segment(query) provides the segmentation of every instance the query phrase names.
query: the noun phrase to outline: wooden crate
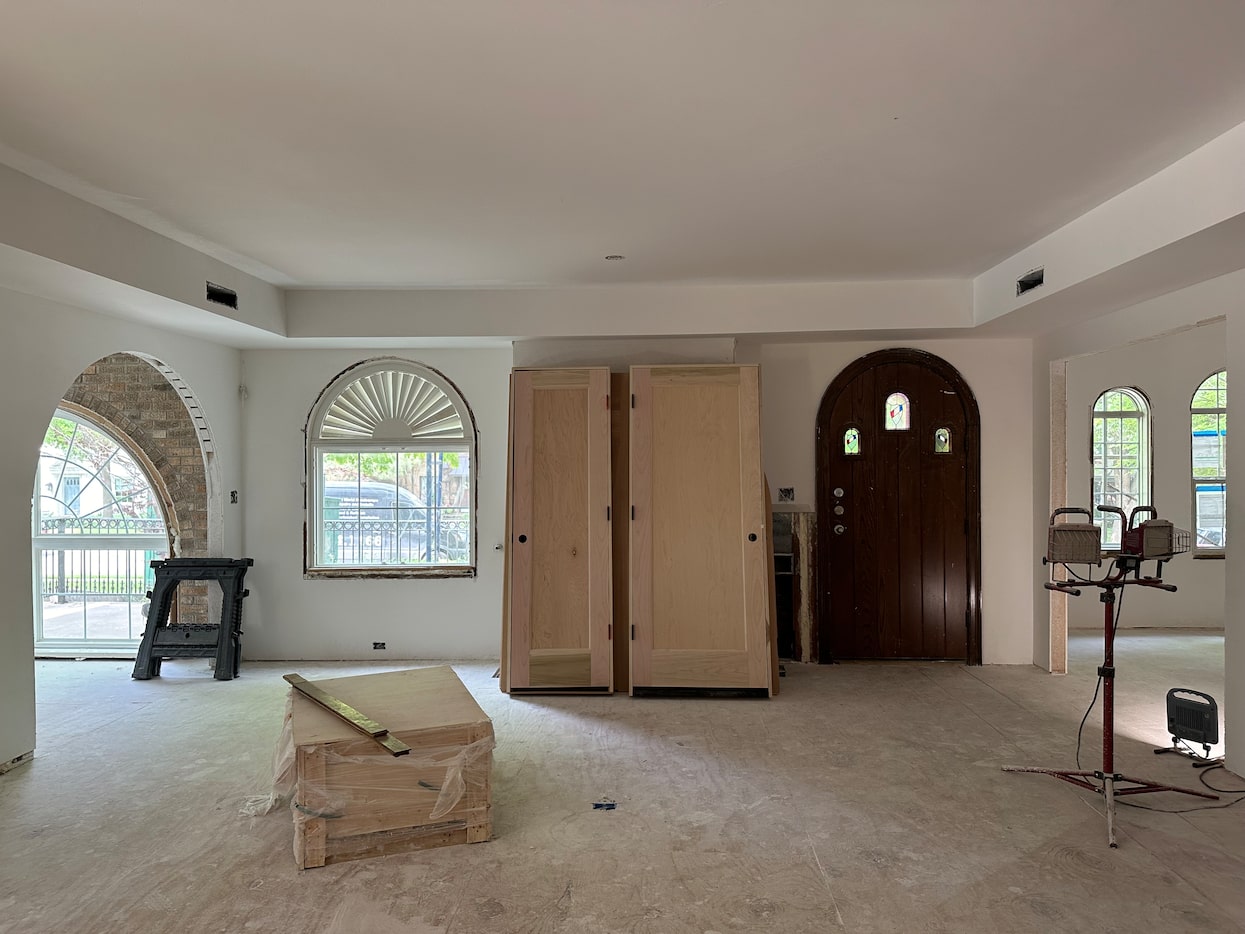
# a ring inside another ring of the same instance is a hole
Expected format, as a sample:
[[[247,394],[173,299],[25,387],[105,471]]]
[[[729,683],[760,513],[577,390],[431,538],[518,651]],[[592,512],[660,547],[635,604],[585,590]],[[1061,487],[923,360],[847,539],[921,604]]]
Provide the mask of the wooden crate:
[[[491,835],[490,792],[493,734],[491,722],[449,666],[315,681],[316,685],[390,729],[390,733],[412,747],[408,755],[395,757],[304,696],[293,691],[282,745],[288,752],[286,769],[294,821],[294,852],[299,869],[311,868],[343,861],[439,846],[486,841]]]

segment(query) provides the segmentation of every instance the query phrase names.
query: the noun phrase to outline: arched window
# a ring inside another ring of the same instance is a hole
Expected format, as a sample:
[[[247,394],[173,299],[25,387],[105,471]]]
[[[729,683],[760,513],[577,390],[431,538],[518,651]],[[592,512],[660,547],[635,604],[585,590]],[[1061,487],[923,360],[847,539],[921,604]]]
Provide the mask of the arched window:
[[[910,415],[909,400],[906,394],[900,392],[896,392],[889,395],[886,399],[884,417],[884,428],[889,431],[907,431],[910,427]]]
[[[854,427],[850,427],[845,430],[843,443],[844,447],[844,454],[850,456],[856,456],[861,454],[861,446],[860,433],[858,429]]]
[[[1195,552],[1206,554],[1222,553],[1226,545],[1226,463],[1227,399],[1226,370],[1220,370],[1202,382],[1191,399],[1191,454],[1193,510],[1196,531]]]
[[[41,446],[32,520],[35,578],[35,650],[54,655],[128,654],[137,650],[146,622],[143,604],[154,579],[149,562],[168,557],[169,539],[161,500],[140,457],[104,428],[67,409],[57,409]]]
[[[308,424],[308,461],[306,571],[314,576],[468,576],[474,574],[474,524],[476,432],[469,408],[451,382],[435,370],[403,360],[388,358],[365,362],[341,374],[320,396]]]
[[[1102,393],[1095,402],[1092,415],[1092,457],[1093,461],[1092,506],[1108,505],[1120,507],[1126,515],[1137,505],[1151,505],[1150,409],[1145,396],[1135,388],[1117,387]],[[1095,521],[1102,525],[1104,549],[1119,549],[1122,527],[1118,517],[1110,513],[1098,514],[1095,508]]]

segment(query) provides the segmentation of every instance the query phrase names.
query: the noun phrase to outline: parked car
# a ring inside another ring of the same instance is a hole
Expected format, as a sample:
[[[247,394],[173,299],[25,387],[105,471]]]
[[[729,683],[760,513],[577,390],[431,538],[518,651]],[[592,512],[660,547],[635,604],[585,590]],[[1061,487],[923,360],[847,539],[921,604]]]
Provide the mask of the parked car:
[[[438,509],[425,503],[409,491],[393,484],[369,481],[326,481],[323,487],[321,510],[323,563],[356,565],[468,563],[468,530],[461,525],[466,519],[466,510]]]

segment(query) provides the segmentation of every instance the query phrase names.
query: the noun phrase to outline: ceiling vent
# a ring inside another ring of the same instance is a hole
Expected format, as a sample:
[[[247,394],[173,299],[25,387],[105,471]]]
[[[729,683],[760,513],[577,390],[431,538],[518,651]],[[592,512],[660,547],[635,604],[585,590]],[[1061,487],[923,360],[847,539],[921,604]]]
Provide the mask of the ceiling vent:
[[[1028,272],[1016,280],[1016,295],[1020,296],[1044,284],[1044,267],[1038,267]]]
[[[238,297],[235,291],[208,281],[206,284],[206,300],[210,302],[226,306],[233,309],[238,309]]]

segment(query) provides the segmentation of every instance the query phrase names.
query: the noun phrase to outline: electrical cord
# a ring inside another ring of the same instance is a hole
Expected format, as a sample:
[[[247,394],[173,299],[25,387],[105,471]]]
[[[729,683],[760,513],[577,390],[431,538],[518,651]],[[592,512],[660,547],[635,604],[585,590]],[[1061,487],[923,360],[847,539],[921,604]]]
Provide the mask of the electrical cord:
[[[1071,576],[1071,578],[1079,582],[1092,584],[1096,582],[1092,578],[1092,572],[1090,576],[1082,576],[1077,572],[1067,563],[1061,563],[1061,567]]]
[[[1103,681],[1103,676],[1099,674],[1092,699],[1080,723],[1077,734],[1076,761],[1077,769],[1082,770],[1080,758],[1083,728],[1097,701]],[[1114,643],[1122,606],[1125,588],[1121,588],[1116,602],[1111,631],[1111,642]]]
[[[1240,794],[1241,796],[1230,802],[1204,805],[1186,808],[1173,809],[1154,807],[1125,800],[1117,796],[1115,801],[1119,805],[1164,813],[1179,814],[1197,811],[1231,808],[1245,800],[1245,788],[1239,789],[1222,789],[1215,786],[1206,781],[1205,773],[1225,768],[1221,765],[1215,765],[1200,771],[1198,776],[1201,783],[1207,788],[1220,794]]]

